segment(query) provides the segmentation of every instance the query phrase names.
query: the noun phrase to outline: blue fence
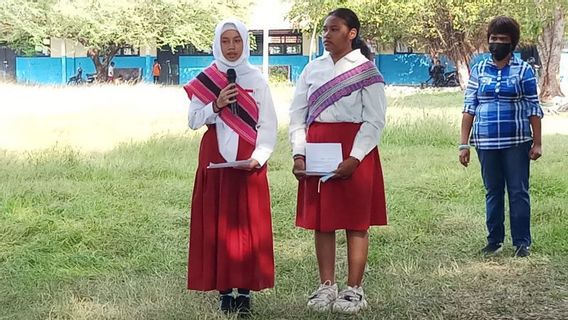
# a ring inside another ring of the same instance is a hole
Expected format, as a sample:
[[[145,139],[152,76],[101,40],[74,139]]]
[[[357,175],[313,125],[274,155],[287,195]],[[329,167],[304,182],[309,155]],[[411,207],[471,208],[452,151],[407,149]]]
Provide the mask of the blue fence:
[[[18,82],[26,83],[49,84],[62,84],[62,72],[65,68],[64,66],[65,62],[62,58],[39,57],[16,57],[16,78]]]
[[[202,56],[180,56],[179,61],[179,83],[185,83],[192,79],[207,66],[213,61],[213,55]],[[290,80],[294,82],[297,80],[303,69],[309,60],[307,56],[302,56],[299,55],[295,56],[269,56],[269,66],[287,66],[290,70]],[[252,65],[256,65],[260,68],[262,64],[262,56],[251,56],[249,60]]]
[[[18,57],[16,62],[17,70],[16,74],[18,82],[44,84],[62,84],[75,74],[80,66],[83,70],[83,74],[96,72],[92,59],[85,57],[76,58],[68,57],[57,58],[43,57]],[[388,84],[403,85],[417,85],[428,78],[428,70],[430,63],[430,56],[418,54],[383,54],[377,56],[375,61]],[[179,56],[179,83],[186,83],[212,62],[213,58],[210,54],[205,56]],[[286,66],[289,70],[290,80],[295,82],[309,61],[308,56],[269,56],[269,66]],[[151,71],[154,57],[119,57],[113,59],[117,68],[142,68],[143,79],[148,82],[152,81]],[[262,65],[262,56],[250,56],[250,63],[259,67]]]
[[[16,57],[16,78],[18,82],[23,83],[46,84],[64,84],[72,76],[76,74],[78,68],[81,67],[83,71],[83,76],[87,73],[95,73],[95,66],[91,59],[87,57],[79,57],[75,58],[71,57],[51,58],[53,57]],[[152,67],[155,57],[149,56],[118,56],[113,59],[116,68],[138,68],[142,70],[142,78],[146,81],[152,81]]]
[[[376,56],[375,63],[384,77],[386,83],[390,85],[394,84],[407,85],[418,85],[428,79],[429,75],[428,71],[431,63],[431,59],[428,55],[420,54],[381,54]]]
[[[95,72],[95,68],[90,58],[84,57],[79,58],[65,57],[60,58],[42,57],[16,57],[16,75],[18,82],[44,84],[62,84],[75,74],[79,66],[83,69],[83,74]],[[375,63],[383,75],[387,84],[394,85],[418,85],[430,77],[428,72],[432,58],[425,54],[378,54],[375,59]],[[179,83],[186,83],[198,74],[204,68],[210,64],[213,58],[210,54],[203,56],[179,56]],[[141,68],[143,79],[148,82],[152,82],[152,65],[155,57],[150,56],[136,57],[117,56],[113,60],[118,68]],[[296,55],[298,56],[269,56],[269,66],[285,66],[289,69],[290,81],[296,81],[309,60],[307,56]],[[447,73],[455,69],[453,63],[443,56],[440,61],[446,66]],[[259,67],[262,65],[262,56],[250,56],[250,63]],[[484,58],[488,57],[488,53],[475,56],[472,60],[473,64]],[[566,76],[560,77],[565,80]]]

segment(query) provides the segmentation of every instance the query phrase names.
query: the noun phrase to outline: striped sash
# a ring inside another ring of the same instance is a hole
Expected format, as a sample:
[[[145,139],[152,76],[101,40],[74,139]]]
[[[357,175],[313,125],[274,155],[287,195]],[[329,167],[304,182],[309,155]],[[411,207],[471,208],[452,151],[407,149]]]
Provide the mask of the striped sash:
[[[257,132],[256,128],[259,116],[258,107],[253,97],[243,88],[237,85],[238,94],[236,98],[237,102],[236,114],[232,113],[229,107],[223,108],[219,115],[224,122],[242,138],[253,146],[256,144]],[[215,64],[213,64],[202,72],[194,79],[184,86],[184,88],[190,99],[195,95],[203,104],[208,104],[216,100],[222,89],[228,85],[227,75],[219,70]]]
[[[377,83],[384,83],[384,79],[377,69],[373,62],[368,61],[344,73],[337,76],[320,87],[309,96],[308,103],[309,109],[307,123],[308,126],[326,109],[342,98],[349,95],[355,91],[359,90],[367,86]]]

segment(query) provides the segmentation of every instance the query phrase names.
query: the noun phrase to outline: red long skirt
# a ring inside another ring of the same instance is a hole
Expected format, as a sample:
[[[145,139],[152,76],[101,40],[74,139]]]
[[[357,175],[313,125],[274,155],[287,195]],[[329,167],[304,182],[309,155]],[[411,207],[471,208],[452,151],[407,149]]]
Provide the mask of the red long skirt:
[[[299,182],[297,208],[296,225],[306,229],[328,232],[342,229],[346,230],[361,231],[367,230],[371,225],[387,225],[386,203],[382,170],[377,146],[361,161],[351,177],[345,180],[341,179],[332,179],[320,184],[320,191],[318,192],[319,177],[309,177]],[[313,123],[309,128],[306,140],[313,143],[341,143],[344,160],[349,157],[355,137],[360,128],[360,124],[352,123]]]
[[[217,136],[214,124],[210,125],[201,142],[199,154],[199,162],[196,174],[191,207],[190,236],[188,266],[188,289],[204,291],[215,290],[224,290],[232,288],[245,288],[257,291],[274,286],[274,261],[269,189],[266,166],[250,172],[236,169],[207,169],[207,164],[225,162],[218,150]],[[253,146],[240,139],[237,160],[249,159],[254,149]]]

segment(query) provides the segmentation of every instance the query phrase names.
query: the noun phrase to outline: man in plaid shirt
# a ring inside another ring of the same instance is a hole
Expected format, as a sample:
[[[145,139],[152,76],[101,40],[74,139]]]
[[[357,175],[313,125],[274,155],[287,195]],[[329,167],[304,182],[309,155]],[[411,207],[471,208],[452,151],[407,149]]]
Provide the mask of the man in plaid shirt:
[[[483,255],[493,255],[501,252],[505,235],[504,222],[504,192],[506,186],[509,200],[512,243],[515,247],[515,256],[520,257],[528,256],[531,243],[530,224],[529,170],[530,159],[535,160],[542,155],[541,138],[541,120],[543,112],[538,99],[536,78],[533,70],[529,64],[515,57],[513,51],[519,42],[520,28],[517,22],[510,18],[501,16],[494,19],[489,24],[487,36],[491,57],[480,62],[473,67],[466,91],[461,130],[460,153],[460,161],[464,166],[468,165],[470,158],[470,145],[475,146],[481,165],[481,172],[486,191],[486,221],[488,232],[488,244],[482,250]]]

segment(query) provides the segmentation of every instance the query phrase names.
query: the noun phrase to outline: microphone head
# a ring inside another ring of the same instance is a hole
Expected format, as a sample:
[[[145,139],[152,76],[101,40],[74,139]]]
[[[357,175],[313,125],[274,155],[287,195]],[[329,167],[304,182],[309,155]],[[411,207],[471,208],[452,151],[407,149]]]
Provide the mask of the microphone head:
[[[233,68],[231,68],[227,70],[227,78],[229,83],[235,83],[237,77],[236,72]]]

